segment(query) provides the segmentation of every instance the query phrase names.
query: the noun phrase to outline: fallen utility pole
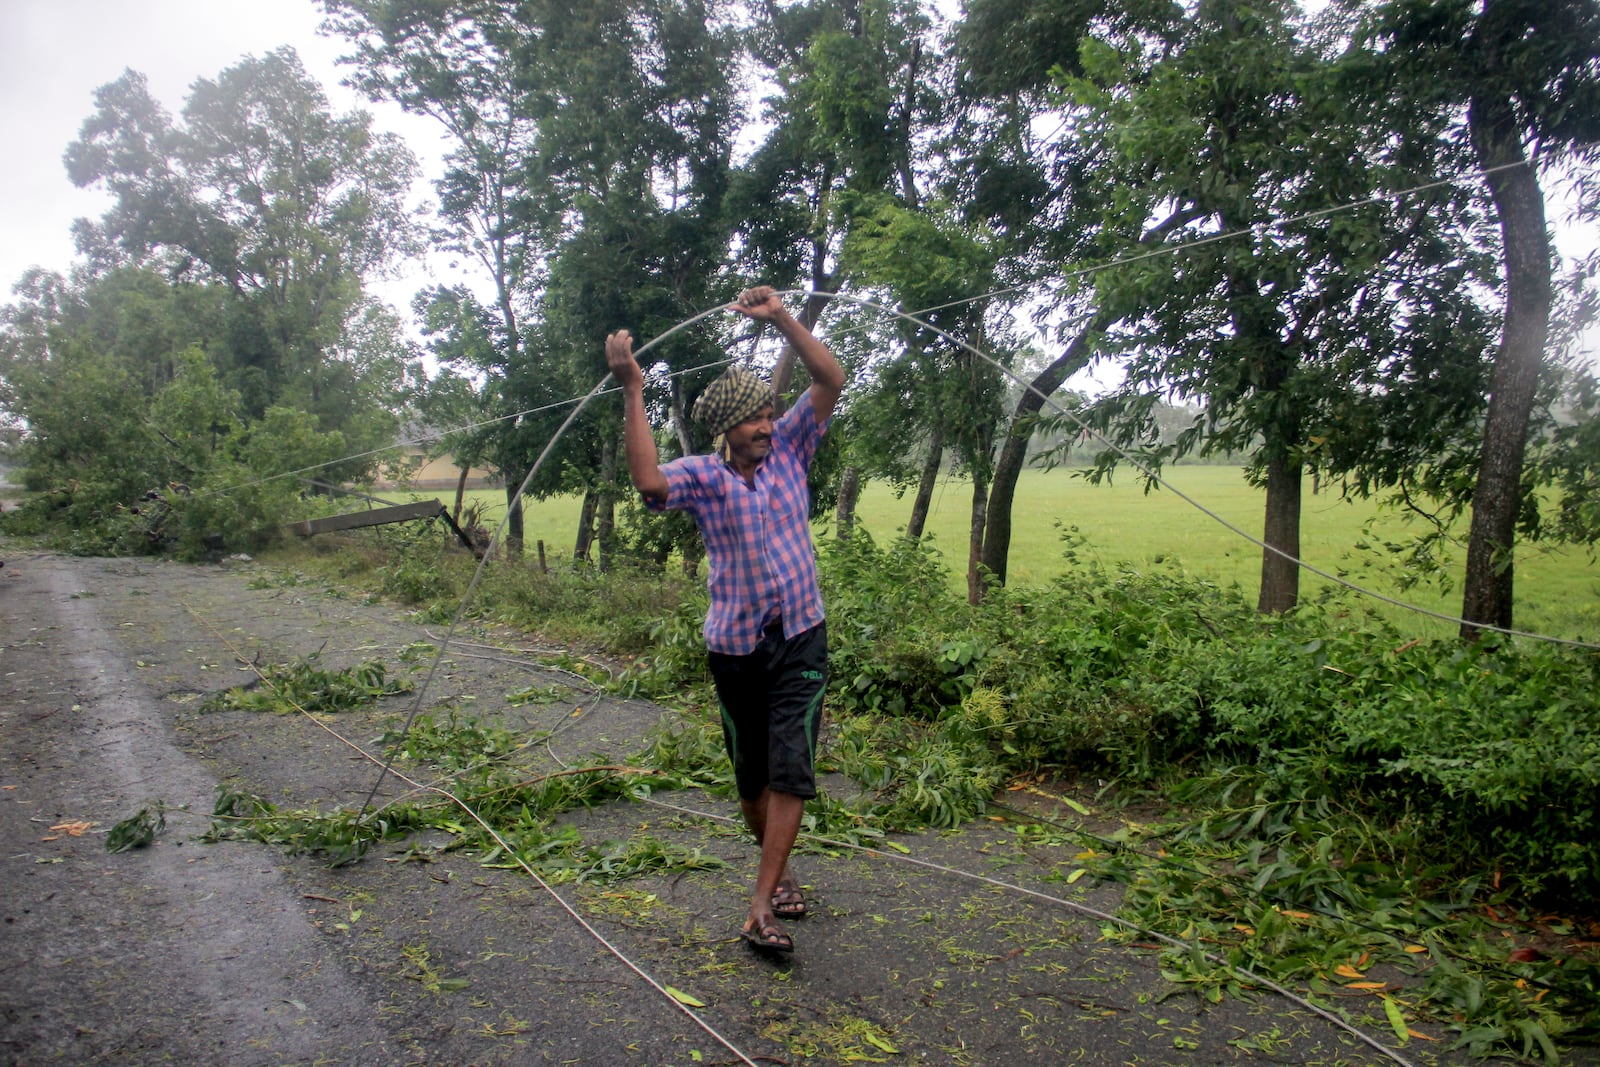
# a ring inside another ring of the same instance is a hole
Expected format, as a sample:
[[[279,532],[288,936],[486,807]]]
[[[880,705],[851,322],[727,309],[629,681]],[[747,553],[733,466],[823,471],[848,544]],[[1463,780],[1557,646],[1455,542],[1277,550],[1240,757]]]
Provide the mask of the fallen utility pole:
[[[484,553],[459,526],[442,503],[435,499],[391,506],[302,521],[288,525],[289,530],[301,536],[309,537],[317,534],[422,519],[442,518],[475,557],[481,559]]]

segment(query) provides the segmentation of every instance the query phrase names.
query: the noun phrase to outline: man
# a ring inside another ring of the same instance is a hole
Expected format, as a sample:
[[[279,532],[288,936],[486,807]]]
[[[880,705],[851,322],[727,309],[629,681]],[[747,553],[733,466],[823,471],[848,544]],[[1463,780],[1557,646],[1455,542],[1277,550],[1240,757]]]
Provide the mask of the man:
[[[784,308],[774,289],[764,286],[745,290],[730,308],[752,319],[773,324],[795,350],[813,382],[795,406],[775,421],[772,388],[750,372],[731,366],[694,404],[693,416],[717,438],[714,454],[689,456],[661,465],[644,406],[642,378],[626,329],[606,337],[608,368],[623,389],[625,451],[631,479],[651,510],[687,509],[699,525],[708,553],[710,605],[704,627],[709,663],[722,709],[725,740],[735,772],[742,813],[761,850],[757,876],[741,937],[757,950],[793,952],[794,942],[777,919],[803,917],[807,906],[788,865],[806,800],[816,795],[813,762],[826,678],[826,634],[809,523],[807,472],[845,384],[845,374],[827,347]]]

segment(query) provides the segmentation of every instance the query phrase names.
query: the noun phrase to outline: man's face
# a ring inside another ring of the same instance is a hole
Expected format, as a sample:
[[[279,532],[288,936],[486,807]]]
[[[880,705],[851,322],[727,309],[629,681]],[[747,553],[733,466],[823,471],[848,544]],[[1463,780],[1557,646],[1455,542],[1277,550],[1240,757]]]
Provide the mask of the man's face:
[[[749,418],[729,429],[725,435],[731,456],[736,464],[757,464],[770,453],[773,427],[773,407],[767,404]]]

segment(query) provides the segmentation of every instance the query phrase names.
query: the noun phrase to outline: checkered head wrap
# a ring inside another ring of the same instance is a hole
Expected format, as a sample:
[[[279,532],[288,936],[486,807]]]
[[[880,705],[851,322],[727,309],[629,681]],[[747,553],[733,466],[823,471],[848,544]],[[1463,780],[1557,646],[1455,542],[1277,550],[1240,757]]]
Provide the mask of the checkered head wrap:
[[[720,437],[733,427],[748,419],[763,407],[773,404],[774,396],[771,386],[759,376],[738,366],[731,366],[705,390],[693,405],[692,417],[704,425],[715,436]]]

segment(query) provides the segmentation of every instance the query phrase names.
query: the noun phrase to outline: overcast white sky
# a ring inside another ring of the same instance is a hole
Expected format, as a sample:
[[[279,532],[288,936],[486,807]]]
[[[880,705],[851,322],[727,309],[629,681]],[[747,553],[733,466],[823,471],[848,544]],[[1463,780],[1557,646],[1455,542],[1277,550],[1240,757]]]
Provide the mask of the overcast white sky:
[[[342,42],[317,34],[322,12],[314,0],[0,0],[0,218],[0,303],[9,300],[12,286],[27,268],[37,265],[64,272],[74,260],[70,226],[77,217],[98,217],[108,204],[103,194],[71,185],[62,162],[63,153],[93,109],[93,91],[131,68],[147,75],[153,95],[176,116],[196,78],[212,77],[247,54],[259,55],[285,44],[293,45],[311,76],[320,81],[338,113],[360,107],[372,112],[379,127],[401,134],[425,168],[436,167],[441,150],[432,120],[404,114],[398,107],[372,103],[339,85]],[[426,281],[421,268],[383,291],[403,311],[411,292]],[[430,192],[424,179],[415,190],[421,199]]]

